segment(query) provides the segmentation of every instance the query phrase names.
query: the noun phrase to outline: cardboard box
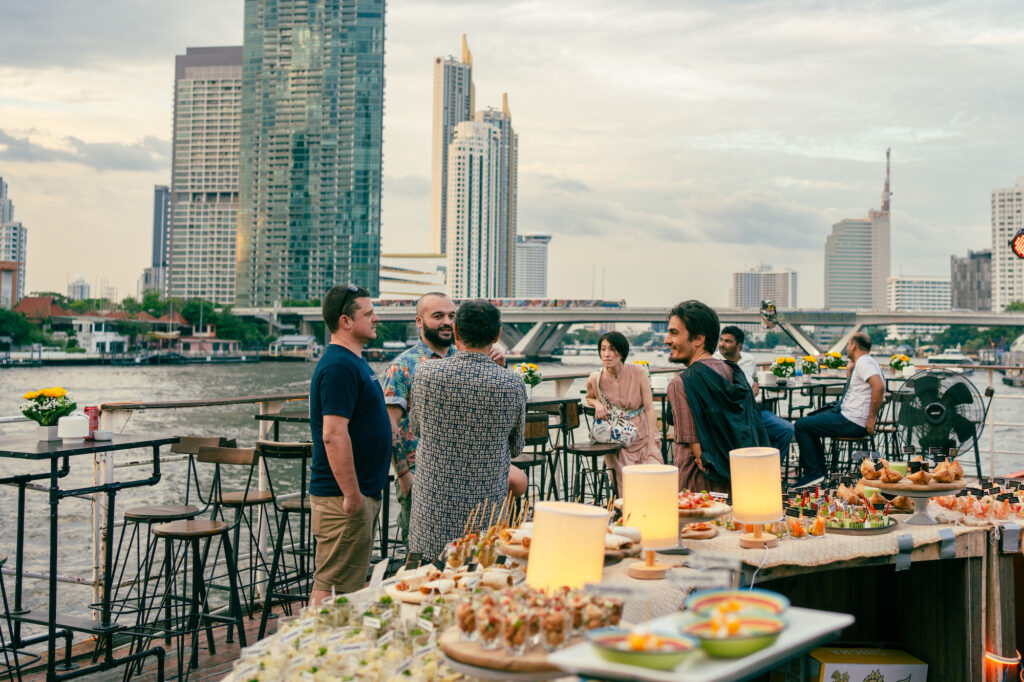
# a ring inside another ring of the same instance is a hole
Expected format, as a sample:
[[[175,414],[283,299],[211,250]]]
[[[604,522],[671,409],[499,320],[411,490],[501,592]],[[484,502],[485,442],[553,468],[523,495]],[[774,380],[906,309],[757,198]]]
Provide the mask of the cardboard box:
[[[820,682],[927,682],[927,664],[903,651],[886,649],[827,647],[813,650],[810,654],[810,664],[811,678]]]

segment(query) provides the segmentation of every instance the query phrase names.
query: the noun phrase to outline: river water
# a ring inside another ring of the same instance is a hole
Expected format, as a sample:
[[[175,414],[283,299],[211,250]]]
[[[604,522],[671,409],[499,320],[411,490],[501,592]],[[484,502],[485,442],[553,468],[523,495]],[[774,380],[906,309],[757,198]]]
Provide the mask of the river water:
[[[306,393],[314,363],[262,363],[256,364],[131,367],[49,367],[0,370],[0,416],[18,415],[24,391],[57,385],[67,388],[80,407],[108,402],[133,401],[150,402],[222,398],[277,393]],[[195,434],[236,438],[241,446],[254,444],[258,434],[254,405],[158,410],[134,413],[123,432],[128,433],[166,435]],[[89,501],[70,497],[60,505],[59,573],[90,578],[92,559],[91,545],[92,513]],[[48,566],[48,536],[46,495],[29,490],[27,512],[26,569],[45,573]],[[179,502],[184,496],[185,463],[167,463],[162,481],[157,487],[123,491],[116,501],[120,510],[137,503]],[[0,535],[0,552],[14,557],[15,488],[4,488],[0,490],[0,517],[6,521]],[[79,615],[87,613],[86,605],[91,599],[91,587],[61,584],[59,609]],[[542,374],[589,371],[600,366],[596,354],[563,358],[562,362],[541,364]],[[72,459],[71,475],[63,481],[62,487],[91,485],[94,477],[92,457],[82,456]],[[1024,424],[1024,403],[1019,400],[995,400],[994,421]],[[1022,428],[996,427],[996,450],[1021,450]],[[45,601],[46,581],[25,580],[26,605],[40,607]],[[42,470],[42,464],[0,458],[0,475]],[[1003,473],[1024,469],[1024,456],[996,455],[996,472]],[[308,425],[281,425],[281,440],[309,440]],[[0,437],[34,434],[34,424],[0,424]],[[631,355],[629,359],[647,359],[654,368],[668,365],[665,353],[650,352]],[[148,467],[118,468],[115,476],[121,480],[148,476]],[[998,396],[1024,396],[1024,390],[1000,385],[996,387]],[[988,470],[989,433],[981,437],[983,464]],[[971,378],[982,392],[987,384],[985,372],[976,372]],[[538,397],[551,393],[554,388],[545,382],[535,390]],[[578,395],[584,384],[582,378],[570,389],[570,395]],[[771,354],[754,353],[758,361],[772,360]],[[664,385],[668,377],[655,377],[656,384]],[[373,369],[380,372],[385,365],[376,364]],[[10,591],[14,579],[5,578]],[[121,460],[133,456],[119,453]]]

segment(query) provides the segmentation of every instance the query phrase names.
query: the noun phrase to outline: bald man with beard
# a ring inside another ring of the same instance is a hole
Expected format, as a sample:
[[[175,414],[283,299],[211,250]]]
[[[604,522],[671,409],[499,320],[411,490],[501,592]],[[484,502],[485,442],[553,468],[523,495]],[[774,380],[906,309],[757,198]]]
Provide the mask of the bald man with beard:
[[[430,292],[417,300],[415,321],[419,332],[419,341],[393,360],[385,372],[382,386],[393,433],[391,454],[396,480],[396,496],[400,505],[398,523],[401,530],[403,541],[407,541],[415,466],[417,439],[409,424],[409,401],[411,385],[417,368],[421,362],[449,357],[455,353],[453,326],[456,314],[456,305],[448,295],[440,292]],[[527,479],[523,472],[513,466],[509,475],[509,490],[519,497],[527,489]],[[487,356],[501,366],[505,365],[504,352],[494,347]]]

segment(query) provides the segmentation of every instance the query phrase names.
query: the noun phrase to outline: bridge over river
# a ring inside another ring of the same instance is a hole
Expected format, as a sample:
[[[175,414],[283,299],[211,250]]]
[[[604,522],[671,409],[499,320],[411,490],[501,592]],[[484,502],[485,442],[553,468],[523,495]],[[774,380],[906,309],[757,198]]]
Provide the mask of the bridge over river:
[[[540,357],[550,355],[573,325],[597,323],[657,323],[666,321],[668,310],[663,307],[637,307],[619,303],[597,302],[557,306],[545,301],[521,302],[500,305],[504,326],[501,340],[513,355]],[[852,334],[867,326],[919,324],[924,325],[964,325],[973,327],[1024,326],[1024,313],[964,312],[959,311],[939,312],[845,311],[806,309],[778,312],[779,324],[810,354],[819,355],[828,350],[842,351]],[[320,307],[270,307],[264,308],[233,308],[236,315],[298,326],[305,333],[311,333],[311,323],[322,321]],[[378,315],[383,322],[413,322],[416,307],[408,302],[397,303],[384,299],[375,301]],[[841,327],[845,331],[831,348],[820,349],[803,330],[809,326]],[[716,310],[723,324],[760,324],[760,311],[723,308]]]

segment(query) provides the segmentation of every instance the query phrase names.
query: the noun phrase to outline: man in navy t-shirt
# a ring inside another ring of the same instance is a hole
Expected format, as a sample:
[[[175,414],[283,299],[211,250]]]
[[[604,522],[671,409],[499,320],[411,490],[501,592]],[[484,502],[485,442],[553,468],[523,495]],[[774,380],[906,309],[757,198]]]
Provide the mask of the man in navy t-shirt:
[[[318,363],[310,384],[310,410],[313,451],[310,481],[312,528],[317,544],[311,604],[317,604],[332,594],[356,591],[365,585],[373,541],[373,525],[381,505],[381,495],[386,486],[390,463],[391,427],[380,382],[361,355],[364,345],[376,337],[377,318],[368,290],[351,284],[332,288],[323,299],[323,317],[331,335],[331,340]]]

